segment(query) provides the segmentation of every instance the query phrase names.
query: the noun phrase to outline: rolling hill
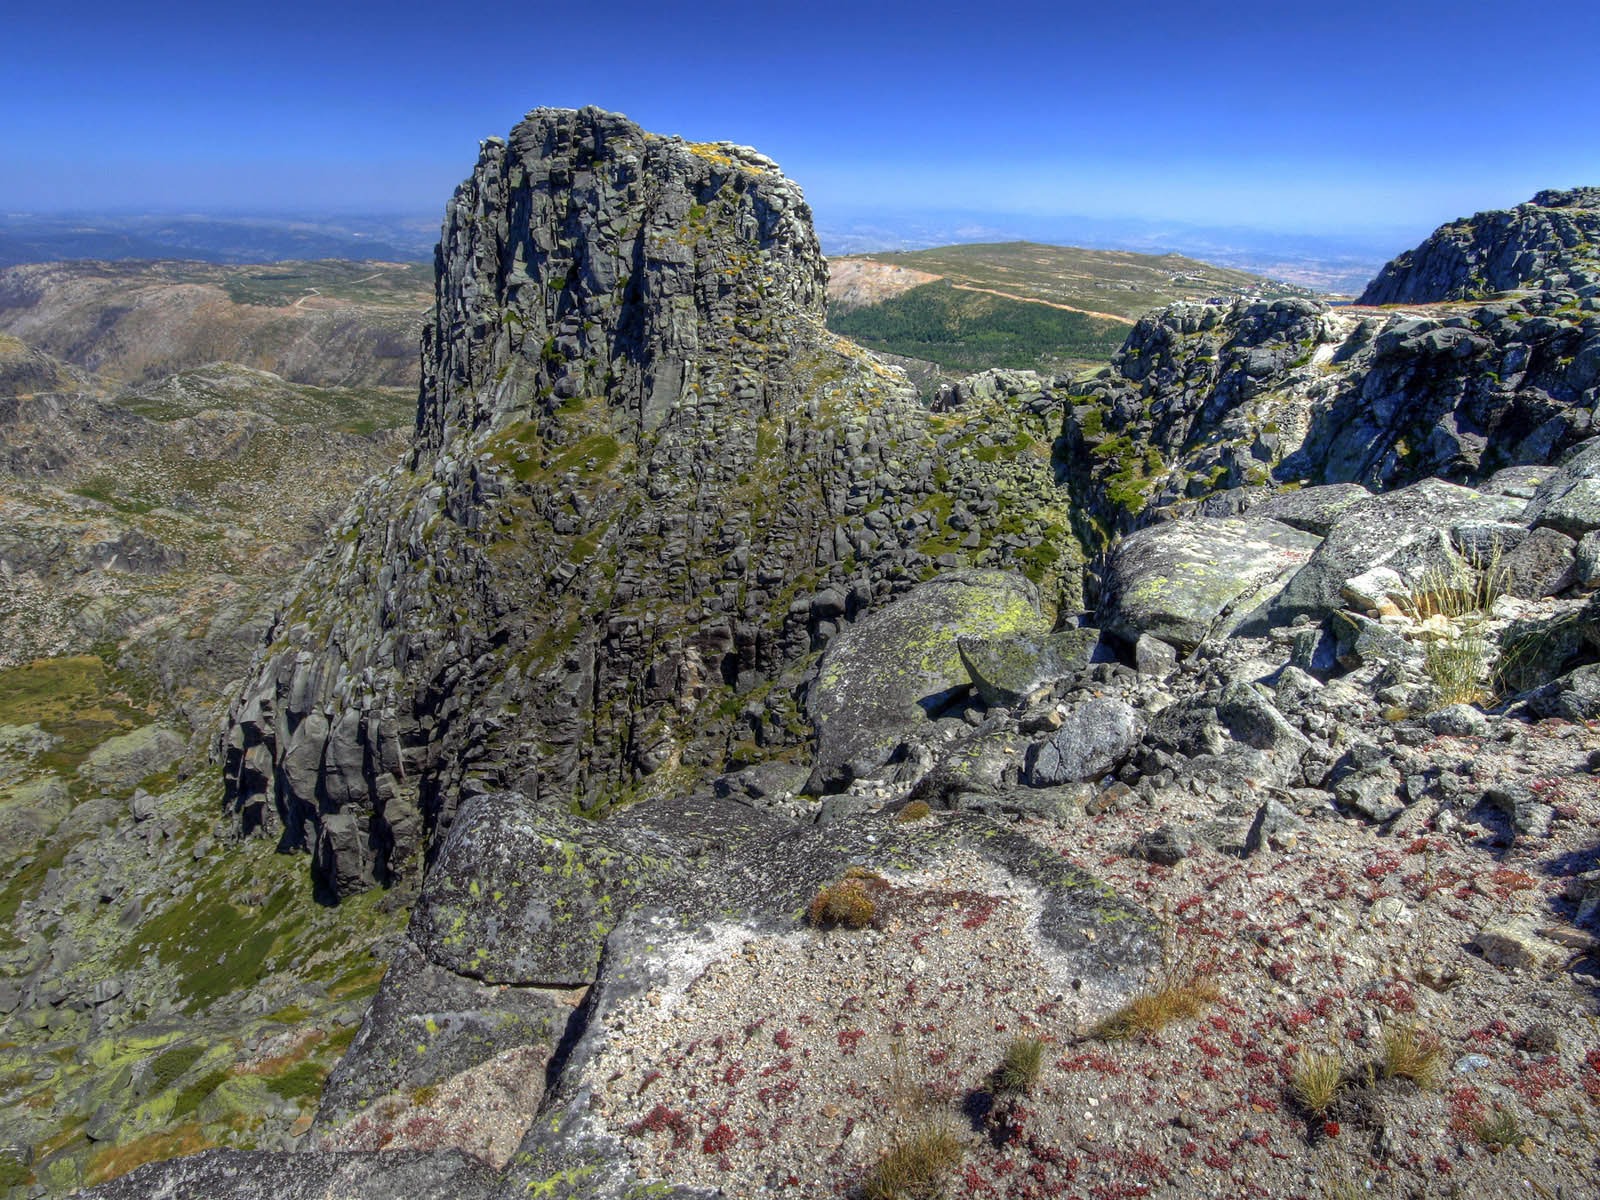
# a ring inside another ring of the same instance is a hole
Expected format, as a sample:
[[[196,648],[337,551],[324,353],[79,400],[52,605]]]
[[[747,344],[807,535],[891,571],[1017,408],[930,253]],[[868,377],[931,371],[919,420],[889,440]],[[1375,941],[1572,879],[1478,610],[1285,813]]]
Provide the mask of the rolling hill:
[[[830,328],[879,351],[934,363],[945,372],[958,374],[993,367],[1034,369],[1049,373],[1069,372],[1110,359],[1140,314],[1177,301],[1214,298],[1309,296],[1307,289],[1176,255],[1148,255],[1019,242],[946,246],[928,250],[847,256],[830,261]]]

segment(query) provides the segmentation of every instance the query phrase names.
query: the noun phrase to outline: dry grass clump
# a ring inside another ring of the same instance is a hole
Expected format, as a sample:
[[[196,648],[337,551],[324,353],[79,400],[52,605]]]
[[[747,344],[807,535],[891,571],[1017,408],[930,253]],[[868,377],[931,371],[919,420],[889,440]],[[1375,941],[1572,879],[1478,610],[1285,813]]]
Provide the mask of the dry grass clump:
[[[1175,1021],[1197,1016],[1220,997],[1220,991],[1215,982],[1205,974],[1195,972],[1168,978],[1134,997],[1122,1009],[1101,1021],[1092,1032],[1092,1036],[1100,1040],[1117,1040],[1157,1032]]]
[[[1410,615],[1419,621],[1439,615],[1455,626],[1449,633],[1429,638],[1423,645],[1425,671],[1435,686],[1438,707],[1477,701],[1484,695],[1481,681],[1490,653],[1489,643],[1477,625],[1509,586],[1509,572],[1502,561],[1502,548],[1497,538],[1485,553],[1455,567],[1432,567],[1416,582],[1409,604]]]
[[[964,1155],[964,1143],[951,1124],[949,1116],[933,1098],[926,1084],[912,1075],[902,1041],[890,1043],[891,1067],[888,1083],[888,1098],[895,1128],[889,1147],[862,1179],[860,1193],[864,1200],[932,1200],[945,1194],[946,1179]]]
[[[811,901],[808,911],[809,923],[819,928],[845,927],[852,929],[863,929],[872,922],[877,910],[877,904],[873,897],[874,886],[881,891],[883,879],[875,873],[858,868],[850,868],[838,882],[823,887]]]
[[[865,1200],[929,1200],[941,1194],[945,1178],[963,1157],[962,1140],[946,1125],[926,1124],[897,1139],[862,1179],[861,1194]]]
[[[1335,1053],[1302,1051],[1297,1058],[1291,1082],[1292,1093],[1308,1111],[1319,1117],[1325,1115],[1338,1096],[1344,1084],[1342,1059]]]
[[[1028,1094],[1038,1080],[1042,1067],[1045,1045],[1041,1039],[1026,1037],[1017,1037],[1010,1042],[1000,1064],[995,1070],[992,1077],[992,1088],[995,1093],[1007,1093]]]
[[[1444,1056],[1442,1047],[1438,1039],[1422,1031],[1412,1022],[1384,1029],[1382,1037],[1383,1073],[1386,1078],[1402,1078],[1411,1080],[1419,1087],[1426,1090],[1437,1086]]]

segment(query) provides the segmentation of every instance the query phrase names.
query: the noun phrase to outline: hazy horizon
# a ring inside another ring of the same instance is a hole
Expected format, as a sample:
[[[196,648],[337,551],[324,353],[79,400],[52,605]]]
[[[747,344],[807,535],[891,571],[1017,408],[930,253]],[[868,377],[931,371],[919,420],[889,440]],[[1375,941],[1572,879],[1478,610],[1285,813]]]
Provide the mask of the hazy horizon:
[[[1339,236],[1432,227],[1458,216],[1522,202],[1539,189],[1600,181],[1600,142],[1572,136],[1570,80],[1593,77],[1600,53],[1600,9],[1564,9],[1562,38],[1541,47],[1539,72],[1517,71],[1513,100],[1473,101],[1506,72],[1507,48],[1525,40],[1525,17],[1503,6],[1417,0],[1402,10],[1370,0],[1314,11],[1251,0],[1218,11],[1172,0],[1151,0],[1134,13],[1109,5],[1020,3],[983,10],[980,18],[896,2],[863,8],[824,0],[801,13],[711,1],[688,13],[629,3],[570,6],[484,4],[460,24],[413,0],[380,5],[282,2],[268,14],[189,3],[27,8],[7,22],[14,61],[0,157],[0,212],[90,211],[437,213],[473,164],[478,139],[503,134],[532,107],[596,105],[625,113],[653,132],[756,145],[802,184],[822,224],[854,211],[913,213],[953,209],[1033,219],[1125,220]]]

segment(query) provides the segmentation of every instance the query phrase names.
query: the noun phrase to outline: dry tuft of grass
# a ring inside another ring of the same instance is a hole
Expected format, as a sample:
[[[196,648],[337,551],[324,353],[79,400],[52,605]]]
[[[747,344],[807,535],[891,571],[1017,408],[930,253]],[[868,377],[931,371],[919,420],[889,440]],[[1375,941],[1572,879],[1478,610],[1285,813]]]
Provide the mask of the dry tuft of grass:
[[[1447,636],[1430,639],[1424,644],[1424,670],[1434,685],[1436,705],[1440,708],[1459,703],[1471,703],[1481,699],[1484,689],[1480,682],[1488,657],[1488,644],[1480,632],[1468,629]]]
[[[1437,1038],[1420,1030],[1414,1023],[1404,1023],[1384,1030],[1382,1035],[1383,1073],[1386,1078],[1402,1078],[1411,1080],[1424,1090],[1437,1087],[1444,1056],[1442,1046]]]
[[[896,1140],[863,1178],[860,1192],[865,1200],[929,1200],[940,1195],[946,1178],[963,1156],[962,1140],[947,1126],[932,1124],[923,1126]]]
[[[1490,655],[1490,645],[1478,626],[1509,585],[1509,572],[1502,560],[1502,548],[1497,538],[1485,553],[1453,566],[1431,568],[1416,582],[1407,608],[1415,620],[1443,617],[1454,627],[1449,633],[1432,636],[1423,644],[1425,672],[1435,685],[1437,707],[1480,700],[1485,692],[1481,680]]]
[[[831,928],[841,926],[852,929],[862,929],[871,923],[878,909],[873,894],[874,890],[881,892],[886,886],[882,877],[869,870],[852,866],[839,881],[823,887],[812,900],[808,910],[810,923],[819,928]]]
[[[1215,982],[1206,975],[1198,973],[1168,978],[1136,996],[1120,1010],[1100,1022],[1090,1035],[1100,1040],[1119,1040],[1157,1032],[1175,1021],[1197,1016],[1220,997],[1220,991]]]
[[[1026,1037],[1017,1037],[1010,1042],[1000,1064],[995,1070],[992,1077],[992,1089],[997,1094],[1004,1093],[1029,1094],[1041,1074],[1045,1045],[1041,1039]]]
[[[964,1143],[950,1122],[950,1115],[937,1103],[926,1083],[911,1072],[903,1042],[896,1040],[890,1043],[891,1068],[886,1092],[894,1132],[887,1150],[862,1178],[860,1193],[864,1200],[930,1200],[945,1195],[948,1176],[964,1155]]]
[[[1454,621],[1478,616],[1491,610],[1496,600],[1507,591],[1510,581],[1509,569],[1503,561],[1503,547],[1496,537],[1486,552],[1451,566],[1437,566],[1427,569],[1416,582],[1408,606],[1416,620],[1439,615]]]
[[[1519,1145],[1526,1136],[1514,1114],[1504,1107],[1496,1105],[1493,1112],[1478,1119],[1473,1124],[1473,1131],[1478,1140],[1493,1152]]]
[[[1302,1050],[1297,1059],[1291,1082],[1293,1094],[1308,1111],[1319,1117],[1325,1115],[1343,1088],[1343,1062],[1337,1053],[1314,1052]]]

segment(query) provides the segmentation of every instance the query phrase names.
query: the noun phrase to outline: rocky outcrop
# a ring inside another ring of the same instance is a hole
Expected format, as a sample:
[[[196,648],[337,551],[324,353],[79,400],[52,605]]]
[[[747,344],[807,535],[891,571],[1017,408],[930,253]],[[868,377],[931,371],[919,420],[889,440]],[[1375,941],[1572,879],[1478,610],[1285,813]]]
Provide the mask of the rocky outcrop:
[[[1509,211],[1489,211],[1443,226],[1418,247],[1397,257],[1385,266],[1356,302],[1361,305],[1412,304],[1484,299],[1516,290],[1567,291],[1585,297],[1600,295],[1600,187],[1542,191],[1529,202]]]
[[[1081,508],[1077,526],[1091,545],[1105,545],[1113,536],[1185,511],[1237,516],[1285,488],[1355,483],[1379,491],[1435,477],[1471,487],[1509,467],[1549,462],[1592,432],[1600,379],[1600,299],[1539,292],[1462,309],[1373,312],[1295,300],[1227,306],[1179,305],[1144,317],[1109,366],[1071,390],[1063,456]]]
[[[841,626],[943,568],[965,565],[1020,569],[1053,601],[1078,564],[1048,458],[1060,409],[1041,381],[1019,377],[938,415],[926,412],[896,373],[822,329],[824,266],[800,191],[754,150],[653,136],[614,114],[538,110],[505,140],[492,139],[449,207],[437,260],[437,315],[425,335],[418,427],[410,461],[367,489],[280,615],[250,684],[235,701],[226,751],[226,787],[245,825],[312,853],[318,876],[338,894],[391,878],[470,794],[512,786],[539,803],[594,808],[715,774],[736,758],[798,744],[808,733],[796,703],[799,675],[772,686]]]
[[[191,1157],[147,1165],[117,1180],[78,1194],[94,1200],[192,1200],[201,1196],[243,1200],[309,1200],[336,1195],[354,1200],[378,1200],[399,1195],[450,1196],[459,1200],[487,1200],[494,1192],[496,1174],[475,1158],[456,1150],[433,1152],[275,1154],[257,1151],[213,1150]]]
[[[997,572],[949,572],[921,585],[893,604],[868,616],[833,639],[822,657],[818,678],[808,691],[807,713],[819,731],[815,772],[816,790],[837,791],[854,779],[874,774],[918,725],[941,714],[966,694],[973,682],[958,645],[962,636],[1046,633],[1039,611],[1037,590],[1023,577]]]
[[[1393,574],[1388,586],[1401,595],[1425,591],[1430,578],[1450,580],[1461,574],[1466,565],[1456,547],[1471,538],[1474,528],[1496,526],[1520,514],[1524,504],[1515,498],[1491,495],[1432,479],[1366,499],[1346,509],[1303,566],[1250,619],[1255,631],[1290,623],[1302,616],[1319,620],[1339,607],[1353,582],[1382,567]],[[1360,584],[1354,584],[1357,602],[1365,595]],[[1379,597],[1367,595],[1369,606]]]

